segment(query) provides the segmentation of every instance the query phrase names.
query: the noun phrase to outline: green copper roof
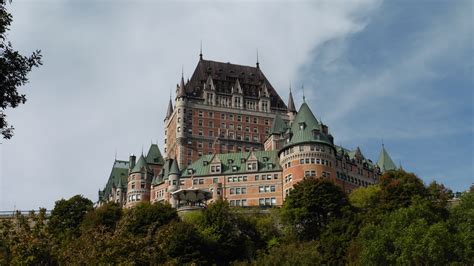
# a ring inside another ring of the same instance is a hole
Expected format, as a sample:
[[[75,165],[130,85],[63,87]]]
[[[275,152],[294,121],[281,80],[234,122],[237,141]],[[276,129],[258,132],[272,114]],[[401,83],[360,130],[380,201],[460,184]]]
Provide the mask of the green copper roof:
[[[166,159],[160,172],[152,181],[152,185],[157,185],[161,183],[165,180],[167,180],[170,172],[170,170],[174,160],[170,159]]]
[[[128,171],[129,163],[130,162],[126,161],[115,160],[115,161],[108,180],[106,185],[102,193],[101,197],[103,200],[107,200],[112,192],[112,188],[115,187],[120,187],[120,184],[122,189],[126,189],[126,185],[128,181]]]
[[[152,144],[150,147],[146,157],[146,161],[148,164],[152,164],[163,165],[164,161],[158,146],[157,144]]]
[[[134,167],[131,171],[131,173],[137,172],[141,172],[141,169],[144,168],[148,170],[148,165],[145,158],[142,154]]]
[[[278,113],[273,121],[273,122],[270,134],[282,134],[286,132],[287,126]]]
[[[322,132],[322,127],[320,123],[319,123],[307,104],[304,102],[301,106],[295,118],[291,127],[291,133],[292,135],[289,140],[285,143],[284,147],[294,146],[296,144],[312,142],[317,143],[323,143],[328,145],[333,146],[329,138],[326,134]]]
[[[382,146],[382,150],[379,157],[377,164],[382,172],[385,172],[391,170],[396,170],[397,168],[395,164],[388,153],[385,149],[383,145]]]
[[[199,176],[205,176],[212,175],[210,172],[210,165],[213,160],[217,159],[221,161],[221,173],[218,175],[227,175],[249,173],[256,173],[252,171],[248,171],[246,163],[248,158],[251,156],[252,152],[244,152],[240,153],[231,153],[211,155],[205,155],[182,171],[182,177]],[[282,170],[279,164],[278,151],[253,151],[258,163],[258,172],[262,173],[269,172],[280,171]],[[193,171],[192,175],[189,170]],[[214,158],[215,155],[219,158]]]
[[[171,164],[171,166],[168,173],[168,176],[173,174],[178,175],[182,174],[181,173],[180,171],[176,160],[173,160]]]

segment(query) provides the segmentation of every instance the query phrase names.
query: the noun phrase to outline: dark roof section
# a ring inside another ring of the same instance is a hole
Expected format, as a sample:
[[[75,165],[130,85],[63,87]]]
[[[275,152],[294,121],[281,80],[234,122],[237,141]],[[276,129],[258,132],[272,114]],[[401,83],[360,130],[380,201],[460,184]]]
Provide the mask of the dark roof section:
[[[204,84],[210,75],[213,80],[217,94],[231,95],[231,89],[238,79],[243,91],[244,96],[246,97],[258,99],[260,90],[262,90],[264,83],[266,86],[270,95],[271,105],[271,109],[286,111],[287,107],[276,91],[259,68],[228,63],[212,61],[203,59],[199,61],[193,74],[190,80],[185,87],[185,92],[188,97],[202,99]]]
[[[178,98],[182,97],[186,97],[186,90],[184,82],[184,78],[182,75],[181,80],[181,81],[178,87],[178,91],[176,97]]]
[[[290,87],[289,97],[288,104],[288,111],[291,112],[296,113],[296,108],[294,102],[294,101],[293,97],[292,92]]]
[[[170,98],[168,106],[166,115],[165,119],[166,119],[170,118],[173,112],[173,105],[171,99],[172,98]]]

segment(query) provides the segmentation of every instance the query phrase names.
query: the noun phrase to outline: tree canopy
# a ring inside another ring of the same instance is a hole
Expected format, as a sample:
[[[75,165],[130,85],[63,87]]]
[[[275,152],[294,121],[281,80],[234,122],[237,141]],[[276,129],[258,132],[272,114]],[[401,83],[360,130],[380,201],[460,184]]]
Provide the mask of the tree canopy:
[[[29,56],[22,55],[13,48],[12,44],[8,41],[7,36],[13,18],[6,8],[6,0],[0,0],[0,97],[0,132],[5,139],[10,139],[13,135],[14,127],[8,124],[5,112],[6,108],[16,108],[20,104],[24,104],[26,101],[26,95],[18,92],[18,88],[28,83],[28,74],[32,69],[33,67],[37,67],[42,64],[41,58],[42,58],[41,54],[39,50],[35,51]]]

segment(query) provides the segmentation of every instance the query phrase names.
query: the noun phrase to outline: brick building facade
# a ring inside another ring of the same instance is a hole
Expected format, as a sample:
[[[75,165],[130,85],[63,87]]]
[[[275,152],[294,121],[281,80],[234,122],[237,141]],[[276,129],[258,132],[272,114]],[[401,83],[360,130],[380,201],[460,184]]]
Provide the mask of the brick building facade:
[[[99,202],[114,201],[126,207],[131,207],[142,201],[167,202],[178,208],[193,202],[204,204],[217,199],[228,200],[231,206],[281,206],[295,184],[305,178],[326,178],[340,185],[347,193],[360,186],[367,186],[376,183],[381,172],[397,168],[383,146],[377,164],[364,157],[360,149],[349,150],[334,144],[334,139],[327,126],[317,120],[305,100],[297,112],[291,91],[286,105],[264,75],[258,64],[254,67],[204,60],[202,54],[191,79],[185,82],[183,75],[177,87],[174,105],[170,98],[164,123],[165,128],[164,159],[156,143],[151,146],[146,156],[142,154],[138,160],[132,155],[128,161],[115,161],[111,175],[105,188],[99,191]]]

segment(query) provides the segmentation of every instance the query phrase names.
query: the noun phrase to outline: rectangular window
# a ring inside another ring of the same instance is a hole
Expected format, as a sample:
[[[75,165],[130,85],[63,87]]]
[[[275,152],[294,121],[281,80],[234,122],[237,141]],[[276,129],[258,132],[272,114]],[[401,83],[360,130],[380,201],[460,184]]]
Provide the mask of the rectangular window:
[[[276,198],[271,198],[271,205],[276,205]]]
[[[235,191],[236,194],[241,194],[241,188],[236,188]]]
[[[241,188],[241,194],[246,194],[246,188]]]
[[[264,198],[260,198],[259,201],[259,206],[265,206],[265,199]]]
[[[304,159],[300,159],[300,164],[304,164]]]
[[[234,190],[235,192],[234,188],[230,188],[229,192],[231,195],[234,194]]]
[[[204,179],[199,179],[199,184],[204,184]]]
[[[259,179],[259,175],[255,175],[255,181],[258,181]]]
[[[259,186],[259,193],[261,193],[265,192],[265,187],[263,186]]]
[[[218,183],[218,178],[213,178],[213,183]]]
[[[270,185],[270,192],[275,192],[276,191],[275,186],[276,185],[272,185],[271,187]]]

